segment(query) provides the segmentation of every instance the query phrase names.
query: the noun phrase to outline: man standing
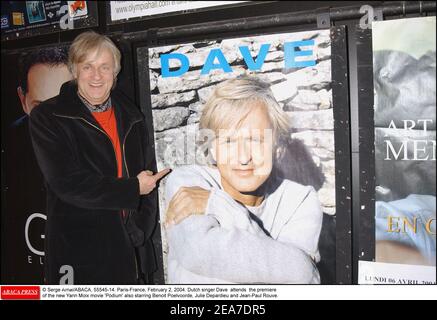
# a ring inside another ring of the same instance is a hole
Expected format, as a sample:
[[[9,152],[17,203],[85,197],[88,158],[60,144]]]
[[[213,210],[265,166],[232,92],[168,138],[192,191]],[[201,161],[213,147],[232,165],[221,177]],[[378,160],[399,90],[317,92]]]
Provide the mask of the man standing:
[[[45,274],[47,284],[125,284],[148,283],[148,275],[155,271],[156,267],[151,236],[157,224],[156,194],[145,196],[153,191],[157,183],[169,170],[164,170],[154,175],[152,171],[155,165],[152,144],[148,137],[144,118],[136,106],[118,90],[114,89],[116,78],[120,70],[121,53],[108,37],[90,31],[81,34],[73,42],[69,51],[69,68],[75,80],[63,84],[60,95],[43,103],[30,113],[30,130],[37,160],[47,183],[48,201],[48,217],[46,225],[45,262]]]

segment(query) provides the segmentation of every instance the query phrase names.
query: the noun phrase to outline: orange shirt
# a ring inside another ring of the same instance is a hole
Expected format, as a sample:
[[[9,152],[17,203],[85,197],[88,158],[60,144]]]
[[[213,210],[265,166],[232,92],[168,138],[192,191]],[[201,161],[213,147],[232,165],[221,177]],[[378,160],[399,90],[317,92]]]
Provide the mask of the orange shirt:
[[[114,148],[116,156],[118,172],[117,173],[119,178],[122,177],[122,155],[119,136],[118,135],[117,124],[113,106],[106,111],[102,112],[92,112],[93,116],[110,138]]]

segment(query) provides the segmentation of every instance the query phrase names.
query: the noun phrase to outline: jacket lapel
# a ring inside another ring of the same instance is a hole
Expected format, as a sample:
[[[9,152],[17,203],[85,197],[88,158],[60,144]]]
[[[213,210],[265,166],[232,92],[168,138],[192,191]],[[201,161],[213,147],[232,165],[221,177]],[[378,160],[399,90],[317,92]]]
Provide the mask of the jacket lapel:
[[[74,118],[80,118],[100,128],[100,126],[86,106],[82,102],[77,95],[77,85],[74,80],[69,82],[64,83],[61,88],[59,98],[59,109],[54,114],[65,117]],[[133,103],[121,93],[114,89],[111,93],[111,97],[117,121],[117,126],[120,142],[123,143],[126,135],[132,126],[137,122],[141,121],[143,117],[141,113]]]

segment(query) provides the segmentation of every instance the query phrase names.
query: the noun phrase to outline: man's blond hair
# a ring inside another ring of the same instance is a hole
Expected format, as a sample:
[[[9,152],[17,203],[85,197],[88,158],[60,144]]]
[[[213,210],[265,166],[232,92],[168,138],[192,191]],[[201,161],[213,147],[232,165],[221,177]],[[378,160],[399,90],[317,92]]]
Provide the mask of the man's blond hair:
[[[71,45],[69,50],[68,61],[68,65],[70,72],[74,75],[76,74],[76,70],[77,64],[82,62],[86,59],[87,55],[96,51],[97,51],[97,55],[103,48],[109,49],[113,57],[114,63],[114,77],[116,77],[120,71],[121,67],[121,54],[119,50],[112,41],[106,36],[97,33],[93,31],[87,31],[77,36]]]
[[[203,108],[200,120],[200,129],[211,129],[217,133],[222,129],[237,128],[250,113],[255,105],[260,105],[264,106],[272,126],[274,140],[277,141],[280,136],[286,136],[289,131],[289,120],[287,115],[279,105],[274,96],[269,84],[253,76],[245,76],[224,81],[217,85]]]

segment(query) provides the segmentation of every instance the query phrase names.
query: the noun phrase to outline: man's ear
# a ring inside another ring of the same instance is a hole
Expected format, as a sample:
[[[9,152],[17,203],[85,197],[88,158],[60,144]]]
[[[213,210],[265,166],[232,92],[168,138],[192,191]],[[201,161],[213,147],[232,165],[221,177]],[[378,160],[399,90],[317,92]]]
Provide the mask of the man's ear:
[[[21,86],[17,87],[17,93],[21,103],[23,111],[27,114],[31,113],[30,112],[30,109],[28,107],[26,103],[26,98],[23,90]]]
[[[285,152],[285,148],[282,146],[277,146],[273,149],[277,149],[274,152],[274,156],[275,160],[279,160],[280,159],[284,156]]]
[[[77,80],[77,66],[73,66],[75,67],[70,68],[70,72],[73,78],[73,80]]]

